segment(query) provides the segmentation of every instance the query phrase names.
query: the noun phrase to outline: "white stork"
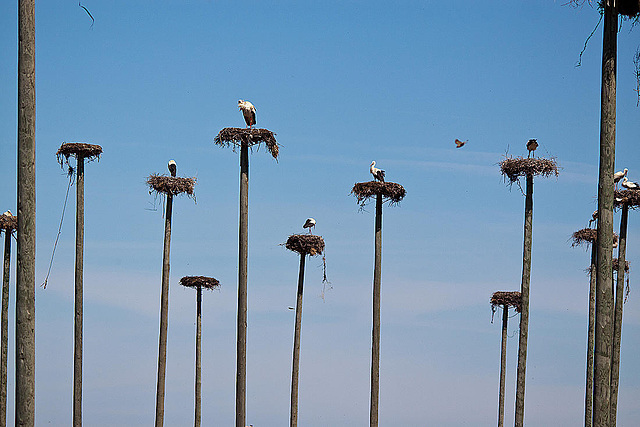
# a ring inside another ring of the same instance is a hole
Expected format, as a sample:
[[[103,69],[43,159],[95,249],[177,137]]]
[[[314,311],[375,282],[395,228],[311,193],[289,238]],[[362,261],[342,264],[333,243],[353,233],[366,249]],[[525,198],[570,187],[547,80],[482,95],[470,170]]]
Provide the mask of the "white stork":
[[[635,182],[628,181],[627,177],[625,176],[622,181],[621,186],[629,190],[640,190],[640,184],[639,184]]]
[[[375,166],[376,162],[374,161],[373,160],[370,166],[370,172],[373,176],[375,180],[382,182],[386,181],[385,180],[385,171],[377,168]]]
[[[170,160],[168,163],[168,168],[171,174],[171,176],[176,176],[177,169],[177,165],[175,161],[174,160]]]
[[[312,234],[311,230],[315,227],[316,223],[316,220],[313,218],[308,218],[305,223],[304,222],[303,228],[308,228],[310,234]]]
[[[537,140],[535,139],[531,139],[527,142],[526,147],[529,152],[528,158],[530,158],[535,150],[537,149],[538,145]]]
[[[614,183],[616,187],[621,179],[625,177],[627,175],[628,169],[626,168],[622,170],[624,171],[619,171],[614,173]]]
[[[588,225],[590,228],[593,223],[597,223],[598,214],[598,210],[595,210],[592,215],[592,217],[588,224]]]
[[[7,216],[11,217],[12,215],[11,211],[9,210],[7,211],[2,214],[3,216]]]
[[[251,128],[251,126],[256,124],[256,109],[252,103],[248,101],[240,100],[238,102],[238,106],[243,115],[248,128]]]

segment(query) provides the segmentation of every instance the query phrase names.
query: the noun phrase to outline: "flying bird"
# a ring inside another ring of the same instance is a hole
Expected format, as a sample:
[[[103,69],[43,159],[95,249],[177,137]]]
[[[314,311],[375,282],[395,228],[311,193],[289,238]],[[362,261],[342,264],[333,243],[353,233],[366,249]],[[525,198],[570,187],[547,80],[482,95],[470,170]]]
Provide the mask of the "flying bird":
[[[619,171],[614,173],[614,183],[616,187],[621,179],[627,175],[628,170],[626,167],[623,171]]]
[[[459,139],[455,139],[456,148],[460,148],[465,145],[468,140],[464,141],[460,141]]]
[[[627,177],[625,176],[622,181],[621,186],[629,190],[639,190],[640,188],[640,184],[639,184],[635,182],[628,181]]]
[[[316,220],[313,218],[308,218],[305,223],[304,222],[303,228],[307,228],[309,229],[309,233],[312,234],[311,230],[315,227],[316,223]]]
[[[248,128],[256,124],[256,109],[252,103],[248,101],[239,100],[238,103],[239,108],[242,112],[246,123]]]
[[[533,152],[537,149],[538,145],[537,140],[535,139],[531,139],[527,142],[526,147],[529,152],[528,158],[530,158],[533,154]]]
[[[382,182],[386,181],[385,180],[385,171],[377,168],[375,166],[376,162],[374,161],[373,160],[370,166],[370,172],[373,176],[375,180]]]

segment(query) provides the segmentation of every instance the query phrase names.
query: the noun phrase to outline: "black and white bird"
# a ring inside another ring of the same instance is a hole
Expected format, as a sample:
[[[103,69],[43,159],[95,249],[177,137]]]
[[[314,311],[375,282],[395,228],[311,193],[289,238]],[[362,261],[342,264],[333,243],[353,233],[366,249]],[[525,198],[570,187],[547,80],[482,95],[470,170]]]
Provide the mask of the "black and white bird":
[[[640,190],[640,184],[639,184],[635,182],[628,181],[627,177],[625,176],[622,181],[621,186],[629,190]]]
[[[592,215],[592,217],[588,224],[588,225],[590,228],[592,224],[597,223],[598,214],[598,210],[595,210]]]
[[[248,128],[256,124],[256,109],[252,103],[248,101],[240,100],[238,102],[238,106],[243,115]]]
[[[12,212],[11,214],[10,210],[9,210],[5,212],[1,215],[6,216],[12,216]]]
[[[535,139],[530,139],[527,143],[526,147],[529,152],[528,158],[530,158],[535,150],[537,149],[538,145],[537,140]]]
[[[174,160],[170,160],[168,163],[168,168],[171,174],[171,176],[176,176],[177,169],[177,165],[175,161]]]
[[[312,234],[311,230],[315,227],[316,223],[316,220],[313,218],[308,218],[304,224],[303,227],[308,229],[310,234]]]
[[[382,182],[386,181],[385,180],[385,171],[377,168],[375,166],[376,162],[374,161],[373,160],[370,166],[370,172],[373,176],[375,180]]]
[[[622,170],[624,171],[619,171],[614,173],[614,183],[616,187],[621,179],[625,177],[627,175],[628,169],[626,168]]]

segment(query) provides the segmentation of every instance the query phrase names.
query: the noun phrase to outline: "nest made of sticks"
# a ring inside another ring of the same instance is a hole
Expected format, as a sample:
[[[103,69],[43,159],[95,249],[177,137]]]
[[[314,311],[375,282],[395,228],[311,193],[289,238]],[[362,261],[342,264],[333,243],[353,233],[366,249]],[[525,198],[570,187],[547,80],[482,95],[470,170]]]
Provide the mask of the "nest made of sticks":
[[[594,244],[597,240],[597,229],[585,228],[572,233],[572,247],[579,246],[585,243],[590,244]],[[618,234],[614,232],[613,237],[613,244],[616,244],[618,241]]]
[[[196,178],[166,176],[166,175],[153,174],[148,177],[146,182],[150,189],[149,192],[150,194],[154,192],[158,193],[169,194],[174,196],[185,192],[189,197],[195,198],[194,191],[194,187],[196,182]]]
[[[77,142],[70,142],[68,143],[64,142],[56,152],[57,162],[62,166],[66,163],[68,164],[69,157],[73,156],[77,158],[81,157],[89,161],[98,160],[103,151],[101,146],[92,144]]]
[[[203,276],[185,276],[180,279],[180,285],[187,287],[196,288],[200,286],[205,289],[213,290],[215,288],[220,286],[219,281],[215,278]]]
[[[289,250],[296,252],[302,255],[308,255],[313,256],[322,254],[324,252],[325,244],[323,239],[320,235],[304,234],[295,234],[288,237],[285,247]]]
[[[634,209],[640,207],[640,190],[615,190],[614,195],[614,207],[619,209],[620,208],[627,204],[629,208]]]
[[[601,13],[605,5],[605,1],[608,3],[614,2],[618,13],[628,18],[633,18],[637,17],[640,13],[640,0],[602,0],[597,1],[591,0],[571,0],[566,4],[570,4],[576,7],[582,6],[585,2],[592,6],[596,5],[598,9]]]
[[[1,215],[0,216],[0,230],[8,231],[10,232],[13,230],[17,229],[17,216],[8,214],[3,214]]]
[[[368,182],[355,183],[350,193],[356,196],[357,202],[361,207],[364,207],[368,199],[381,194],[383,198],[383,202],[389,202],[390,205],[398,204],[406,195],[406,191],[402,185],[391,182],[368,181]]]
[[[555,159],[514,157],[508,157],[499,163],[501,171],[506,180],[507,177],[512,185],[516,181],[521,177],[525,177],[529,175],[535,176],[540,175],[544,177],[548,177],[553,175],[558,176],[558,167]]]
[[[497,306],[502,306],[507,305],[507,307],[514,307],[517,313],[521,311],[521,292],[517,291],[496,291],[492,296],[490,302],[494,313]]]
[[[266,129],[244,128],[232,128],[228,127],[221,130],[214,139],[214,144],[224,147],[232,146],[236,147],[244,145],[250,147],[264,143],[269,153],[277,160],[279,153],[279,146],[276,141],[274,133]]]

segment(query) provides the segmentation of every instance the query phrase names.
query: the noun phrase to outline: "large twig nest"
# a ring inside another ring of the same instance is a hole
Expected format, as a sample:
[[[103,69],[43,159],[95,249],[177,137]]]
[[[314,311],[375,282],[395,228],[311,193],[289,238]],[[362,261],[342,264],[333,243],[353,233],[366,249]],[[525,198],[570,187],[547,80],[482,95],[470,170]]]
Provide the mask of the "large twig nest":
[[[166,176],[166,175],[153,174],[148,177],[146,182],[150,188],[149,192],[150,194],[154,192],[158,193],[169,194],[174,196],[185,192],[189,197],[195,198],[194,193],[194,187],[196,182],[196,178]]]
[[[17,216],[9,214],[3,214],[1,215],[0,216],[0,230],[8,231],[10,232],[13,230],[17,229]]]
[[[243,145],[250,147],[264,143],[265,143],[267,149],[273,158],[277,160],[279,153],[279,146],[276,141],[274,133],[266,129],[244,128],[223,128],[214,139],[215,144],[223,147],[234,146],[234,148]]]
[[[634,209],[640,207],[640,190],[616,190],[614,193],[614,207],[619,209],[620,208],[627,204],[629,208]]]
[[[325,245],[323,238],[319,235],[305,234],[296,234],[289,236],[285,245],[287,249],[298,253],[302,255],[308,255],[312,256],[319,255],[324,251]]]
[[[67,143],[63,143],[57,151],[56,155],[58,163],[62,166],[66,163],[68,164],[69,157],[73,156],[77,158],[81,157],[89,161],[98,160],[103,151],[101,146],[92,144],[76,142],[71,142]]]
[[[196,288],[199,286],[205,289],[211,290],[215,288],[220,286],[219,281],[215,278],[203,276],[186,276],[180,279],[180,285],[187,287]]]
[[[576,6],[574,7],[582,6],[586,1],[590,6],[596,5],[601,12],[605,4],[610,5],[614,3],[618,13],[628,18],[633,18],[637,17],[640,13],[640,0],[600,0],[596,2],[591,0],[571,0],[567,3]]]
[[[389,202],[390,205],[397,204],[405,197],[406,191],[402,185],[392,182],[388,182],[369,181],[369,182],[356,183],[350,193],[355,195],[357,199],[357,203],[362,207],[364,207],[367,200],[381,193],[384,202]]]
[[[597,241],[597,229],[585,228],[572,233],[572,247],[579,246],[583,244],[591,244]],[[613,242],[615,245],[618,241],[618,234],[614,232],[613,238]]]
[[[517,313],[521,311],[521,292],[517,291],[498,291],[493,294],[490,301],[493,312],[497,306],[502,306],[507,305],[507,307],[514,307]]]
[[[525,177],[529,175],[535,176],[540,175],[544,177],[548,177],[553,175],[558,176],[558,168],[556,159],[512,157],[508,157],[499,163],[501,171],[505,179],[509,179],[510,183],[514,183],[521,177]]]

